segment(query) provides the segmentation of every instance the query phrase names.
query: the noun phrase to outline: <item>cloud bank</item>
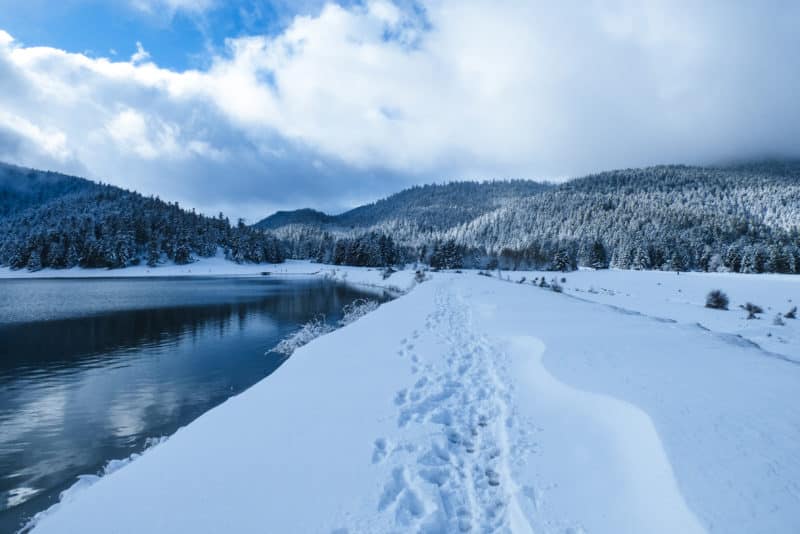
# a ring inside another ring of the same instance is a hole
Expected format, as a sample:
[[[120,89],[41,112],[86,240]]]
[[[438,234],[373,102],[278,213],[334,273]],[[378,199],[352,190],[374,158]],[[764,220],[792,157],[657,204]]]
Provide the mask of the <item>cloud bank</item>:
[[[691,2],[657,1],[551,2],[435,0],[424,4],[381,0],[353,6],[327,5],[313,15],[296,16],[278,35],[237,37],[227,40],[225,51],[212,57],[207,70],[176,72],[151,63],[144,43],[128,61],[92,57],[51,48],[27,47],[0,32],[0,159],[82,174],[186,203],[209,212],[221,209],[255,219],[274,209],[309,205],[335,211],[415,183],[450,179],[557,178],[612,168],[675,162],[700,163],[767,154],[800,155],[800,64],[794,56],[800,48],[800,5],[789,2]],[[212,1],[141,0],[142,9],[211,9]]]

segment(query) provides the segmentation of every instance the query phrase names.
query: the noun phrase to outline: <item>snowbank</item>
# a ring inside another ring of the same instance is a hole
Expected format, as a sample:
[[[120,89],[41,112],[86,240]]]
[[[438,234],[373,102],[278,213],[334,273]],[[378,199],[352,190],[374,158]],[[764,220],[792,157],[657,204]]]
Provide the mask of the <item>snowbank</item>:
[[[720,334],[728,334],[755,343],[765,350],[800,362],[800,321],[783,320],[784,325],[774,325],[775,315],[782,315],[795,306],[800,307],[800,275],[719,273],[681,273],[653,271],[601,270],[581,270],[575,272],[563,273],[528,271],[503,271],[499,277],[515,283],[524,277],[527,283],[536,278],[544,277],[546,281],[566,279],[562,286],[565,293],[581,299],[607,304],[614,307],[650,316],[668,319],[684,324],[698,325]],[[713,289],[722,289],[730,299],[729,310],[724,311],[705,308],[706,295]],[[760,305],[764,310],[757,320],[747,320],[748,313],[740,308],[748,302]]]
[[[212,410],[128,466],[106,476],[39,521],[35,532],[432,532],[485,531],[601,533],[748,532],[800,532],[800,463],[798,459],[800,366],[714,329],[715,323],[670,322],[663,317],[696,307],[693,294],[671,307],[671,287],[656,286],[657,277],[643,281],[640,291],[627,290],[643,309],[638,313],[537,288],[469,274],[438,273],[413,291],[353,323],[301,347],[280,369],[247,391]],[[778,278],[719,280],[736,303],[740,297],[778,295],[788,287]],[[568,274],[567,288],[583,289],[578,280],[611,290],[619,273]],[[346,269],[348,281],[381,285],[380,273]],[[644,313],[652,305],[658,317]]]
[[[392,274],[387,280],[383,278],[383,269],[363,268],[317,264],[309,261],[289,260],[280,264],[238,264],[219,256],[212,258],[202,258],[190,264],[185,265],[167,264],[152,268],[145,265],[132,266],[121,269],[88,269],[82,268],[60,269],[43,269],[39,271],[13,270],[7,267],[0,267],[0,279],[65,278],[177,277],[208,276],[257,276],[266,275],[274,277],[301,276],[321,276],[356,285],[366,289],[372,288],[377,290],[393,292],[400,295],[414,286],[414,271],[410,269],[401,270]]]

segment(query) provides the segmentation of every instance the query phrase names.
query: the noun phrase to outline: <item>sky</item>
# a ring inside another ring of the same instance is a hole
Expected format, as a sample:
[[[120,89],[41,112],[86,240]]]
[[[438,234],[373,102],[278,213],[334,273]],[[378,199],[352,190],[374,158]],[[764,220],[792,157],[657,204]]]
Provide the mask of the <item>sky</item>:
[[[276,210],[311,207],[335,213],[419,183],[512,178],[559,180],[604,170],[666,163],[706,164],[745,158],[800,155],[800,3],[792,1],[581,0],[558,2],[527,0],[370,0],[335,3],[311,0],[0,0],[0,161],[75,174],[151,194],[212,214],[219,211],[254,222]]]

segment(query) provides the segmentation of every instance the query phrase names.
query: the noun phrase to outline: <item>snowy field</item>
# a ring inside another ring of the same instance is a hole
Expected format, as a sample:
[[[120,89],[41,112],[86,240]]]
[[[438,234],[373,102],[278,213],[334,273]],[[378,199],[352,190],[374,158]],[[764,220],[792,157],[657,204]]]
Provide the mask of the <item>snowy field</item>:
[[[508,281],[473,273],[436,273],[402,297],[350,325],[311,342],[268,378],[204,415],[134,461],[71,493],[37,522],[36,533],[241,532],[379,532],[692,533],[800,533],[800,365],[800,320],[784,319],[784,325],[773,325],[774,316],[800,302],[800,277],[612,271],[566,273],[563,294],[531,285],[541,273],[501,273]],[[414,285],[412,270],[402,271],[383,281],[379,271],[291,262],[280,266],[217,266],[197,264],[173,269],[169,274],[255,274],[265,271],[332,276],[352,283],[407,289]],[[730,311],[704,309],[705,294],[720,288],[731,298]],[[739,305],[749,301],[765,308],[761,319],[748,320]]]

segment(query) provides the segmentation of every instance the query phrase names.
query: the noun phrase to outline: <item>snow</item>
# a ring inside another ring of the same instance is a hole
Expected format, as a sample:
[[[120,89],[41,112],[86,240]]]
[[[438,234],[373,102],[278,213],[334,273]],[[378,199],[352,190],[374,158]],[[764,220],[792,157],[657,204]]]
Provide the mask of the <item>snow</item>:
[[[118,269],[91,269],[76,267],[68,269],[57,269],[47,268],[32,272],[24,269],[14,270],[8,267],[0,267],[0,278],[79,278],[102,277],[185,276],[219,276],[256,275],[266,271],[273,272],[299,273],[311,266],[308,262],[289,261],[281,264],[263,264],[245,263],[239,264],[219,256],[208,258],[201,258],[189,264],[179,265],[172,262],[154,267],[149,267],[144,264]]]
[[[584,270],[567,273],[541,272],[502,272],[500,276],[514,282],[525,276],[527,281],[544,276],[546,280],[566,278],[567,282],[561,285],[566,293],[579,298],[611,305],[628,311],[700,326],[722,335],[728,334],[756,344],[768,351],[800,362],[800,321],[784,320],[785,326],[773,325],[775,315],[787,313],[794,305],[800,307],[800,277],[795,275],[722,273],[699,273],[693,272],[677,274],[673,272],[613,270]],[[720,289],[730,297],[729,311],[705,308],[706,295],[713,289]],[[749,302],[759,304],[765,311],[757,320],[746,320],[748,313],[739,307]]]
[[[800,281],[790,277],[587,271],[567,274],[566,294],[467,273],[438,273],[406,294],[347,326],[301,346],[281,368],[255,386],[211,410],[133,462],[100,478],[39,519],[34,532],[419,532],[499,531],[551,533],[800,532],[800,407],[795,399],[800,386],[798,320],[772,327],[771,320],[747,321],[735,306],[746,299],[783,312],[789,297],[797,302]],[[413,271],[405,270],[384,281],[377,270],[324,268],[328,275],[351,283],[413,287]],[[705,292],[720,287],[732,297],[731,312],[703,309]],[[297,261],[284,267],[298,273],[309,266]],[[771,343],[766,351],[749,340]]]
[[[225,259],[219,255],[211,258],[201,258],[189,264],[181,265],[170,263],[151,268],[145,265],[132,266],[120,269],[90,269],[77,267],[69,269],[54,269],[48,268],[33,272],[26,270],[13,270],[7,267],[0,267],[0,279],[66,278],[185,277],[221,276],[259,276],[265,273],[275,277],[298,276],[324,276],[341,282],[354,284],[366,288],[372,288],[402,293],[414,286],[414,271],[409,269],[403,270],[393,274],[390,280],[384,281],[381,275],[382,269],[325,265],[299,260],[289,260],[279,264],[236,263]]]

